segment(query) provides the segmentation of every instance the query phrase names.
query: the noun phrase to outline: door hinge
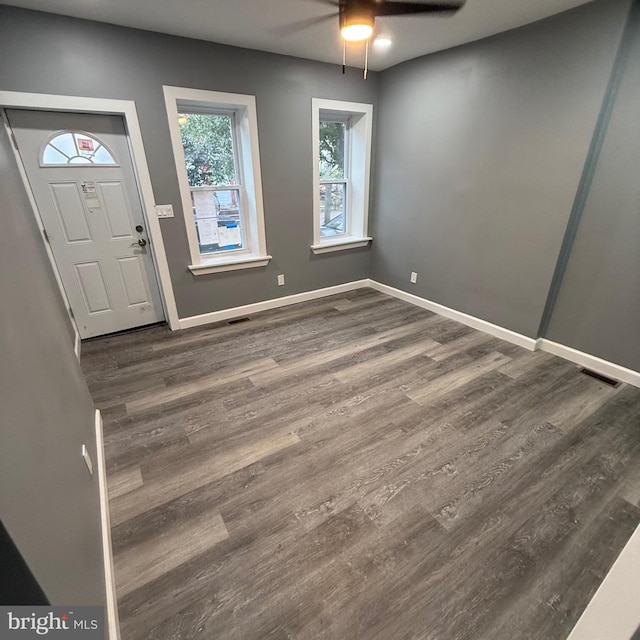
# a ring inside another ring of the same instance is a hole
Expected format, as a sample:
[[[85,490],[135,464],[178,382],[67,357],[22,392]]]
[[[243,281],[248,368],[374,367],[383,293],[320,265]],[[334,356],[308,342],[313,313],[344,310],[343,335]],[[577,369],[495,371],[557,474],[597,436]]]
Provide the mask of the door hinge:
[[[10,131],[10,137],[13,145],[16,150],[19,150],[18,147],[17,141],[15,137],[15,135],[13,131]]]
[[[70,316],[73,320],[75,320],[75,316],[73,311],[72,308],[68,308],[68,312]]]
[[[50,244],[50,240],[46,230],[45,228],[42,228],[42,233],[44,238],[46,242]]]

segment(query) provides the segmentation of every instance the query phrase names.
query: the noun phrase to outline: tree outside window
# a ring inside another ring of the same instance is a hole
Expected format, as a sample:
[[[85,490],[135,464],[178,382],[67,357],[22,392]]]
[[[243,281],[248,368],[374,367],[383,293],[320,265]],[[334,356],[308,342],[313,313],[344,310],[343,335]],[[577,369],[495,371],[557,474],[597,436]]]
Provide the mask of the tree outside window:
[[[231,185],[236,182],[236,174],[233,145],[232,122],[231,116],[219,114],[179,114],[179,121],[189,185],[193,187]]]

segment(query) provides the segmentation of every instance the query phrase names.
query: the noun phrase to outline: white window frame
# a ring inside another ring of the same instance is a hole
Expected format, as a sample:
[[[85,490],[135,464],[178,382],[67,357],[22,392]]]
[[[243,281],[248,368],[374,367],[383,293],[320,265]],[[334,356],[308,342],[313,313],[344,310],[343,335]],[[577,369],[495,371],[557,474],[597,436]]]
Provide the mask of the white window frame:
[[[267,254],[258,135],[256,101],[254,96],[168,86],[163,86],[166,107],[181,196],[183,214],[188,238],[191,258],[190,271],[196,275],[201,275],[249,268],[266,266],[272,257]],[[186,173],[184,153],[178,118],[178,113],[187,112],[192,108],[201,112],[209,110],[213,113],[222,111],[233,112],[235,123],[234,129],[238,178],[240,184],[245,246],[243,249],[233,249],[206,255],[200,253],[195,221],[192,210],[191,193]]]
[[[313,199],[314,225],[312,251],[316,254],[367,246],[372,239],[368,234],[369,193],[372,135],[373,105],[369,104],[312,98]],[[346,233],[325,237],[321,236],[320,184],[319,149],[320,120],[332,120],[337,121],[348,121],[347,132],[347,157],[345,161],[345,175],[347,179],[346,208]]]

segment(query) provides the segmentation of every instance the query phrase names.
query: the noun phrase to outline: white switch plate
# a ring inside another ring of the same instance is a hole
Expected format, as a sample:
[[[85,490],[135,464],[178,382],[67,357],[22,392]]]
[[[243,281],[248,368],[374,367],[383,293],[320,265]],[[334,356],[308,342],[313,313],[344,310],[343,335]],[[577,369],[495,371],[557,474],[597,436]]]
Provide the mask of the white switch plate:
[[[415,272],[411,272],[410,278],[410,282],[415,284],[417,281],[417,273]]]
[[[82,456],[86,465],[90,475],[93,475],[93,463],[90,455],[85,444],[83,444],[82,447]]]
[[[166,205],[156,205],[155,210],[156,208],[156,213],[158,218],[174,218],[173,206],[170,204]]]
[[[280,274],[277,276],[277,280],[278,286],[283,286],[285,283],[285,278],[284,274]]]

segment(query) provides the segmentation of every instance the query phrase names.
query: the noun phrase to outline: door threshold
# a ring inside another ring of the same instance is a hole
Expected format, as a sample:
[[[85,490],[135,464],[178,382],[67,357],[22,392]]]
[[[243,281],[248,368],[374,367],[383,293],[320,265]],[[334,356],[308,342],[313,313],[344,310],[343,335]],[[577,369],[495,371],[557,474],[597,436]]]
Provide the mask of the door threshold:
[[[145,330],[156,327],[167,326],[169,324],[165,321],[157,322],[130,328],[114,332],[91,337],[82,339],[81,342],[86,343],[93,341],[111,337],[116,337],[122,335],[133,333]]]

